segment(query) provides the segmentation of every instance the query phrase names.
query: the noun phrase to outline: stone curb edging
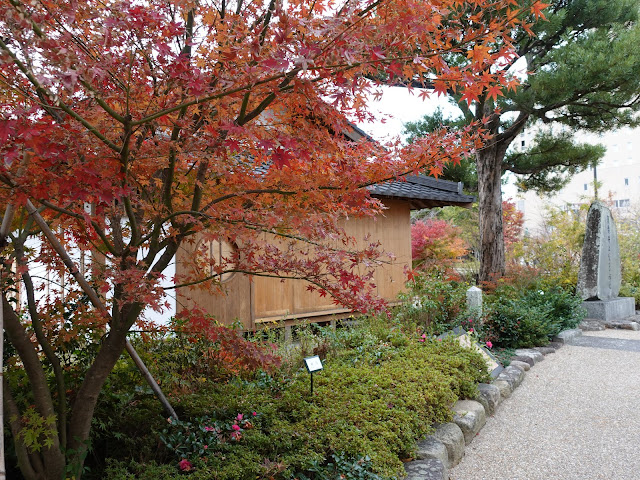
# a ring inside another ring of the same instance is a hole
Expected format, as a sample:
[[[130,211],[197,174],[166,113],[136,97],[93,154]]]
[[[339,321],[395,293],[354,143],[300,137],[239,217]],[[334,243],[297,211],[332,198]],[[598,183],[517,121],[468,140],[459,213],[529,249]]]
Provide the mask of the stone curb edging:
[[[511,396],[512,392],[521,384],[527,371],[536,364],[544,360],[545,356],[553,353],[564,345],[569,344],[577,337],[582,335],[582,329],[561,331],[548,346],[516,350],[509,366],[505,368],[491,384],[478,384],[479,393],[475,400],[458,400],[452,408],[453,419],[451,423],[436,425],[436,431],[418,443],[416,459],[404,464],[407,475],[403,480],[449,480],[449,470],[457,465],[463,458],[465,446],[469,445],[485,424],[487,417],[493,415],[501,401]]]

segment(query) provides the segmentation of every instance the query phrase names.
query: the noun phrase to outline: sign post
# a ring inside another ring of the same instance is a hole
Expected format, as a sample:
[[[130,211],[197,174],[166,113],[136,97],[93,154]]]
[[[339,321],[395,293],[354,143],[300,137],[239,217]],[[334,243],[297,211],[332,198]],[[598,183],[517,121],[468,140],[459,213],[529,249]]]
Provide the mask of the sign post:
[[[311,395],[313,395],[313,374],[314,372],[322,370],[323,368],[322,362],[318,355],[317,356],[309,357],[303,358],[307,369],[310,374],[310,384],[311,388],[310,389]]]

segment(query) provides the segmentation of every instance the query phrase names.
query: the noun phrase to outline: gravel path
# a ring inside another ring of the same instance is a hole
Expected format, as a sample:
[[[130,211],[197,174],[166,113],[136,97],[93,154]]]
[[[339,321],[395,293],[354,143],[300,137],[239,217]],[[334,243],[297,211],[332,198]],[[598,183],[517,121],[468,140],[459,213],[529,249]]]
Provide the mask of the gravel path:
[[[461,463],[450,472],[450,480],[640,480],[640,331],[607,330],[585,333],[579,345],[567,345],[537,364],[528,372],[521,386],[502,404],[469,446]]]

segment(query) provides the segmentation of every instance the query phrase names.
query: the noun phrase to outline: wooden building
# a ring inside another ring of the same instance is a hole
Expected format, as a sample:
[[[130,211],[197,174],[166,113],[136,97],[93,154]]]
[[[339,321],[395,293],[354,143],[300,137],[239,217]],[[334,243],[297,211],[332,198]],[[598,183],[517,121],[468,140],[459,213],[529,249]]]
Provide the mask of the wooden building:
[[[240,320],[245,330],[256,330],[271,322],[290,324],[306,319],[316,321],[325,321],[335,316],[344,316],[350,313],[348,309],[336,307],[332,299],[307,290],[307,283],[302,280],[285,280],[235,273],[221,278],[224,295],[213,295],[200,289],[180,288],[177,293],[177,310],[197,305],[226,325]],[[382,215],[375,218],[358,218],[345,221],[345,231],[356,239],[363,239],[369,233],[369,241],[379,241],[384,251],[394,253],[394,262],[383,264],[376,269],[375,280],[378,295],[392,303],[402,290],[406,280],[405,268],[411,266],[410,210],[450,205],[469,207],[475,198],[462,194],[462,184],[421,176],[408,176],[405,181],[394,181],[370,187],[371,194],[381,200],[387,208]],[[179,275],[184,272],[186,260],[192,256],[198,242],[187,245],[178,252],[175,271]],[[224,246],[212,247],[211,255],[224,255]]]

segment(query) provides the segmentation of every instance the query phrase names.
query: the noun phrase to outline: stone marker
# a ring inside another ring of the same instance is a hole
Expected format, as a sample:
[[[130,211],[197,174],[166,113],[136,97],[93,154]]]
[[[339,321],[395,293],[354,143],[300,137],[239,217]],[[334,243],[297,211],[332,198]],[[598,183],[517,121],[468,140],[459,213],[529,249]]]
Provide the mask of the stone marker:
[[[618,298],[621,282],[621,268],[619,247],[616,226],[610,211],[603,203],[595,200],[590,207],[587,217],[587,223],[578,278],[577,293],[584,301],[583,305],[587,310],[587,317],[606,320],[624,318],[635,314],[635,303],[633,298],[626,297]]]
[[[482,305],[483,301],[482,296],[482,290],[475,286],[473,286],[468,289],[466,293],[467,305],[468,310],[476,312],[480,315],[482,314]]]

